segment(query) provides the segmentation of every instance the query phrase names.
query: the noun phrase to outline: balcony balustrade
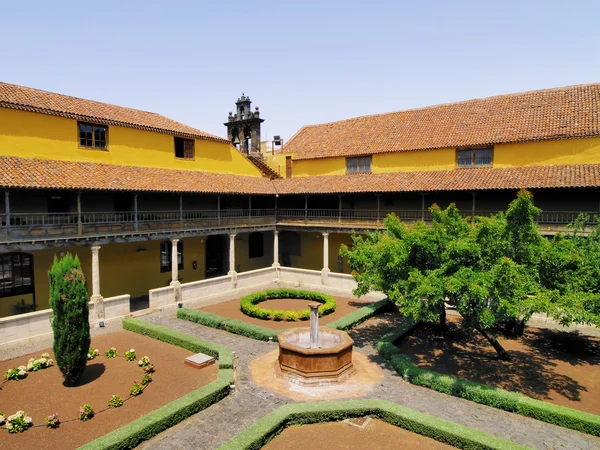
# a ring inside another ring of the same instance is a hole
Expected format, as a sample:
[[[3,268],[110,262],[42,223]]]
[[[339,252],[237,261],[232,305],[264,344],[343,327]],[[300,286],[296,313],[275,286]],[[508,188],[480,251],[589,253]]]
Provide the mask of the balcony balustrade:
[[[281,209],[240,209],[204,210],[100,212],[62,213],[11,213],[8,227],[5,215],[0,216],[0,241],[8,242],[18,240],[29,239],[33,240],[51,237],[106,236],[128,233],[137,233],[210,228],[232,228],[250,225],[273,225],[278,224],[324,226],[334,227],[341,226],[377,228],[388,214],[393,213],[403,221],[412,222],[420,220],[431,221],[431,214],[428,210],[350,209],[319,209],[307,208]],[[577,218],[581,211],[545,211],[538,217],[538,223],[543,229],[559,231]],[[498,212],[490,210],[476,210],[474,215],[489,216]],[[596,225],[595,212],[584,212],[589,215],[587,225]],[[464,218],[472,215],[472,211],[460,211]]]

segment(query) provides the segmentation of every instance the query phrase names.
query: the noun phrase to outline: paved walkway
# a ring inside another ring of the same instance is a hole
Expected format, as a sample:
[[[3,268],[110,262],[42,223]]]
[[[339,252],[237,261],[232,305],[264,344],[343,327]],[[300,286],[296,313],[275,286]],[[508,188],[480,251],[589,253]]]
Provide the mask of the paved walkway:
[[[363,397],[389,400],[413,409],[464,425],[535,448],[544,449],[600,449],[600,438],[594,437],[443,394],[427,389],[404,383],[396,373],[377,353],[373,346],[379,337],[392,326],[396,316],[386,314],[366,322],[350,333],[355,341],[355,348],[368,355],[370,359],[381,367],[385,374],[383,380],[369,393]],[[177,319],[170,312],[159,312],[139,318],[200,338],[218,343],[233,349],[238,357],[236,364],[236,389],[235,393],[146,442],[139,448],[146,449],[214,449],[233,437],[265,415],[282,405],[294,401],[253,385],[249,365],[250,361],[274,349],[277,344],[261,342]]]

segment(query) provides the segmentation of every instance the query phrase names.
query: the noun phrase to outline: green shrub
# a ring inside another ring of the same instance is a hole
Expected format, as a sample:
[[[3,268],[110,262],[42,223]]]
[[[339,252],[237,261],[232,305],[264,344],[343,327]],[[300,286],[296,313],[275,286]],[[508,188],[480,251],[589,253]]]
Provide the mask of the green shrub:
[[[272,330],[245,322],[236,320],[232,320],[225,323],[224,328],[226,331],[258,340],[268,341],[270,337],[273,341],[277,341],[277,335],[282,332],[282,330],[278,331]]]
[[[518,393],[443,374],[430,370],[423,369],[415,365],[409,356],[402,354],[394,343],[411,332],[414,327],[408,323],[397,330],[382,337],[377,344],[377,349],[381,356],[390,361],[395,370],[402,376],[408,376],[411,383],[488,406],[534,418],[539,420],[593,435],[600,436],[600,416],[533,399]]]
[[[310,318],[310,310],[306,309],[298,311],[285,311],[268,309],[257,306],[258,303],[272,299],[281,299],[290,298],[311,300],[324,304],[319,307],[319,315],[324,316],[335,311],[336,307],[336,301],[332,296],[310,291],[287,289],[270,289],[265,291],[249,295],[242,298],[240,302],[240,308],[243,313],[249,316],[263,320],[267,320],[271,319],[280,320],[295,321],[299,319],[306,320]],[[283,317],[280,313],[283,312]]]
[[[480,431],[406,408],[397,404],[382,400],[351,400],[339,402],[297,403],[283,406],[264,417],[228,442],[221,446],[219,450],[260,449],[288,426],[295,425],[301,425],[342,420],[348,418],[370,416],[378,418],[393,425],[407,430],[459,448],[478,449],[518,450],[526,448],[513,442],[490,435]]]
[[[53,348],[57,364],[65,380],[65,384],[72,385],[76,382],[85,369],[90,340],[88,296],[84,277],[78,257],[68,253],[60,259],[55,256],[53,264],[49,272],[50,294],[50,305],[53,311],[52,327],[54,339]]]
[[[369,304],[335,321],[328,324],[327,327],[346,331],[353,328],[372,317],[384,308],[388,307],[389,303],[388,298]]]

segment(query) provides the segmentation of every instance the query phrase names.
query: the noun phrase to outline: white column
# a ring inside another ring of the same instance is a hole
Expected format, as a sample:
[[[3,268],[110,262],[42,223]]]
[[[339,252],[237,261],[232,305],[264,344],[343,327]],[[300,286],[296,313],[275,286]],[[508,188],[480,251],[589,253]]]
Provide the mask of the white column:
[[[232,288],[237,288],[237,273],[235,269],[235,242],[236,234],[232,233],[228,236],[230,237],[229,252],[229,259],[230,269],[228,273],[231,277]]]
[[[322,284],[328,284],[328,275],[330,271],[328,266],[329,260],[329,232],[323,232],[323,259],[322,280]]]
[[[274,261],[272,265],[273,267],[277,268],[280,266],[279,261],[279,246],[278,233],[280,233],[276,230],[272,233],[274,233],[273,250],[273,259]]]
[[[104,311],[103,298],[100,292],[100,282],[99,259],[99,254],[100,246],[91,246],[92,256],[92,295],[91,300],[94,304],[94,310],[96,313],[96,318],[101,320],[104,319]]]
[[[171,238],[172,247],[171,256],[172,276],[172,280],[170,286],[174,287],[174,301],[177,302],[181,301],[181,283],[179,282],[178,271],[178,246],[179,238]]]

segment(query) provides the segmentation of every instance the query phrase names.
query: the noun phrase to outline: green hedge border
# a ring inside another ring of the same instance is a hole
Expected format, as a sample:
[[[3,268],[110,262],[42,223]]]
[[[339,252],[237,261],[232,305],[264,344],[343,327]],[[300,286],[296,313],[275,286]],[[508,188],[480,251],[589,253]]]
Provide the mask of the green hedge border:
[[[324,304],[318,307],[319,316],[324,316],[330,314],[336,310],[336,302],[333,296],[328,295],[312,291],[288,289],[269,289],[264,291],[248,295],[242,298],[240,302],[240,306],[241,310],[245,315],[263,320],[275,320],[279,321],[284,320],[293,322],[299,320],[308,320],[310,317],[310,309],[305,309],[297,311],[268,309],[257,306],[257,304],[267,300],[288,298],[310,300]]]
[[[167,429],[196,413],[219,401],[228,395],[230,386],[234,381],[232,351],[225,347],[180,333],[170,329],[136,319],[124,319],[123,324],[123,329],[147,336],[195,352],[200,352],[208,354],[218,359],[219,363],[219,372],[216,380],[177,399],[160,408],[149,413],[81,447],[86,450],[111,449],[129,449]]]
[[[600,416],[534,399],[517,392],[512,392],[498,388],[420,368],[412,361],[408,355],[402,353],[394,343],[400,340],[413,330],[416,325],[408,323],[396,330],[383,336],[377,343],[377,349],[381,356],[390,361],[395,370],[402,376],[408,376],[410,383],[485,405],[536,419],[556,425],[600,437]]]
[[[177,309],[177,318],[190,321],[196,323],[213,328],[225,330],[232,333],[263,341],[269,341],[270,337],[273,341],[277,341],[277,335],[286,330],[273,330],[260,326],[251,324],[241,321],[227,318],[211,313],[185,308]],[[325,326],[327,327],[347,331],[360,324],[391,304],[386,298],[361,308]]]
[[[457,448],[470,449],[486,449],[509,450],[526,449],[526,447],[492,435],[436,417],[415,411],[391,402],[383,400],[352,400],[347,401],[289,404],[281,407],[266,416],[220,447],[219,450],[259,449],[275,437],[289,425],[302,425],[342,420],[348,418],[369,416],[378,418],[390,424],[453,446]]]

